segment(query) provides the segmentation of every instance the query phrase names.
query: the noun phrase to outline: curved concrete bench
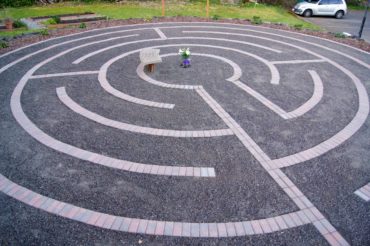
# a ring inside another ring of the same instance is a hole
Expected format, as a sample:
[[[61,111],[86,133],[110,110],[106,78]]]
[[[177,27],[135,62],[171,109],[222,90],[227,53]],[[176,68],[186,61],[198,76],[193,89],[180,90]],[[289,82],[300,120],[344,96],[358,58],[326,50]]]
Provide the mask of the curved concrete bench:
[[[157,49],[147,48],[149,49],[144,49],[140,51],[140,57],[141,63],[148,67],[149,72],[153,72],[154,70],[155,64],[163,62],[159,54],[161,50]]]

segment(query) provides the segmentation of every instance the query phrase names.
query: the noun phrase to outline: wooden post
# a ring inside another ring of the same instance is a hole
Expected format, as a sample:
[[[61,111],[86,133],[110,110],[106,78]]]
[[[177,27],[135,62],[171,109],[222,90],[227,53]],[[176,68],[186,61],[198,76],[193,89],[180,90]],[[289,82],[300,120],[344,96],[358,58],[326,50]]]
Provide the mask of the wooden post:
[[[165,0],[162,0],[162,17],[166,16],[165,15]]]
[[[207,0],[206,11],[206,17],[209,18],[209,0]]]
[[[148,64],[147,66],[147,70],[150,72],[154,72],[155,66],[155,64]]]

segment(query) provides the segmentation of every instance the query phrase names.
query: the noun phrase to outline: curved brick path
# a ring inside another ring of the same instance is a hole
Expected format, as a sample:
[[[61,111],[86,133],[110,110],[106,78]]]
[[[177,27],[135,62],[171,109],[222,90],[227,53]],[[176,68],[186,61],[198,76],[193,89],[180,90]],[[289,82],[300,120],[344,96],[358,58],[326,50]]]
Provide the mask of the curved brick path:
[[[334,149],[353,136],[365,123],[369,113],[369,98],[362,80],[370,67],[367,54],[344,46],[346,53],[334,48],[335,44],[324,45],[322,39],[315,42],[300,39],[289,33],[231,25],[189,23],[185,25],[162,24],[152,27],[137,25],[116,30],[112,28],[100,33],[88,32],[79,36],[73,35],[63,40],[45,42],[41,48],[28,47],[1,57],[4,61],[0,73],[4,74],[28,60],[32,61],[18,79],[9,77],[13,84],[10,102],[11,111],[19,126],[40,143],[48,148],[90,164],[97,164],[110,168],[109,173],[118,170],[138,175],[153,175],[161,179],[168,177],[181,177],[191,184],[196,177],[213,178],[223,186],[224,167],[209,161],[205,151],[193,152],[203,161],[192,167],[182,165],[175,147],[192,142],[178,142],[186,138],[207,139],[202,148],[209,148],[211,154],[215,139],[231,138],[246,152],[266,175],[265,180],[281,192],[279,196],[297,208],[258,219],[232,218],[191,220],[187,218],[171,219],[161,216],[156,220],[140,216],[140,209],[134,212],[137,216],[120,216],[121,211],[117,210],[113,213],[90,210],[88,201],[83,207],[47,196],[48,190],[36,192],[12,181],[6,170],[0,177],[0,190],[5,194],[31,206],[56,215],[90,225],[118,231],[143,234],[187,237],[220,238],[271,233],[305,225],[312,225],[332,245],[349,245],[349,240],[330,221],[281,168],[297,164],[301,165]],[[58,96],[60,101],[51,107],[67,106],[71,113],[65,120],[81,117],[106,127],[114,128],[135,134],[125,141],[139,137],[143,139],[153,136],[158,137],[152,144],[161,157],[160,143],[157,147],[155,141],[169,141],[168,136],[178,140],[167,149],[174,148],[174,165],[159,165],[157,160],[151,161],[142,150],[150,150],[150,144],[144,143],[138,149],[138,156],[132,157],[129,151],[123,150],[121,154],[129,156],[130,161],[111,156],[89,142],[82,145],[59,139],[32,113],[28,116],[28,107],[32,97],[28,90],[32,83],[53,82],[54,94],[45,89],[45,97]],[[262,140],[256,140],[257,131],[251,130],[253,118],[247,118],[244,106],[252,102],[258,102],[257,111],[263,113],[260,128],[276,133],[283,124],[296,124],[294,120],[303,119],[297,123],[308,129],[312,126],[308,123],[312,118],[319,119],[328,117],[319,112],[324,108],[348,110],[351,118],[333,127],[334,133],[314,137],[314,143],[299,144],[301,150],[273,158]],[[96,99],[101,95],[114,98],[110,107],[120,109],[120,103],[125,103],[126,107],[144,107],[130,115],[139,115],[154,109],[156,115],[162,115],[164,123],[147,121],[145,127],[135,120],[99,109],[93,96],[82,94],[83,101],[88,99],[97,110],[89,110],[67,93],[63,81],[69,78],[84,83],[96,80],[91,88],[99,89]],[[140,49],[149,47],[164,49],[163,63],[158,66],[158,72],[147,74],[135,58]],[[336,90],[343,90],[343,86],[332,86],[328,73],[342,73],[343,83],[347,83],[357,101],[356,107],[350,104],[335,105],[328,101]],[[194,50],[192,74],[183,74],[183,70],[171,66],[176,55],[171,50],[176,50],[180,47],[190,47]],[[286,74],[286,68],[293,64],[303,74],[308,74],[311,80],[301,85],[306,99],[302,101],[299,97],[292,98],[290,90],[299,88]],[[196,128],[198,118],[180,111],[192,109],[199,111],[205,121],[212,116],[214,127],[204,123]],[[189,109],[185,107],[193,103],[167,93],[179,93],[192,96],[196,103]],[[171,127],[171,119],[183,118],[182,123],[192,130]],[[280,122],[272,128],[263,122]],[[283,100],[289,98],[299,103],[288,104]],[[210,62],[196,64],[198,57]],[[169,127],[151,127],[150,124],[162,124]],[[336,60],[333,56],[340,55],[345,61]],[[124,120],[106,117],[107,113]],[[210,67],[216,69],[210,73],[205,70]],[[269,193],[257,188],[254,192]],[[295,55],[304,53],[307,59]],[[358,73],[353,72],[353,66],[357,66]],[[276,89],[280,94],[269,94]],[[253,80],[264,82],[255,85]],[[243,166],[244,161],[235,164]],[[211,178],[203,181],[211,183]],[[347,65],[345,58],[351,61]],[[122,71],[123,75],[116,77]]]

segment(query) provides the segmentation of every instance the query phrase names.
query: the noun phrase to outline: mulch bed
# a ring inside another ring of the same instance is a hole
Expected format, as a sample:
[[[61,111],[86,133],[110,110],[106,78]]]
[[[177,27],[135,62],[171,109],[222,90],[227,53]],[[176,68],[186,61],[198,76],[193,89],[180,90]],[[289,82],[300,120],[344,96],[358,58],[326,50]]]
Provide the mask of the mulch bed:
[[[245,24],[251,25],[250,20],[231,19],[213,20],[195,17],[155,17],[150,20],[142,19],[109,20],[99,21],[87,23],[85,29],[78,28],[80,24],[74,25],[67,25],[63,27],[52,30],[49,30],[49,35],[31,34],[27,34],[7,39],[9,47],[7,48],[0,49],[0,54],[2,54],[20,47],[52,38],[85,31],[88,30],[107,27],[136,24],[166,22],[217,22],[222,23]],[[351,38],[337,38],[332,33],[308,30],[298,30],[283,24],[262,24],[261,26],[277,29],[286,30],[323,38],[339,42],[345,44],[370,52],[370,44],[364,41]]]

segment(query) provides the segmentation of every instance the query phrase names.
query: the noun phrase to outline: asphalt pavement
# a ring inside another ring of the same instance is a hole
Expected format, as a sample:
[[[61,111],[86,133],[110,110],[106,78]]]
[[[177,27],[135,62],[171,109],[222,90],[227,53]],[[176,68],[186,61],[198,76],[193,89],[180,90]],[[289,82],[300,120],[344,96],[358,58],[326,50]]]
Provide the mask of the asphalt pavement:
[[[318,17],[302,18],[307,21],[320,26],[327,30],[327,31],[337,33],[342,32],[346,32],[357,36],[359,32],[363,17],[364,17],[364,10],[349,10],[346,16],[342,19],[336,19],[332,17]],[[370,16],[368,15],[363,32],[362,38],[368,42],[370,42]]]

